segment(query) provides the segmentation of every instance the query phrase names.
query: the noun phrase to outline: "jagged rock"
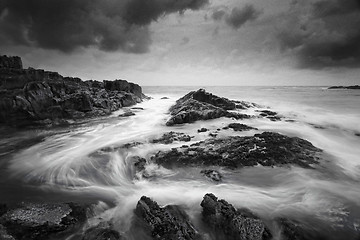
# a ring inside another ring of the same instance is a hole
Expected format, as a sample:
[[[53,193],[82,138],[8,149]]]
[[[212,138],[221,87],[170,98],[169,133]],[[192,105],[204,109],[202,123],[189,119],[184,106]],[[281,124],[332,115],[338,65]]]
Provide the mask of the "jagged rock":
[[[251,116],[244,114],[227,111],[230,110],[234,110],[237,106],[235,102],[228,99],[219,97],[218,97],[201,89],[197,91],[193,91],[176,101],[176,104],[171,107],[169,111],[170,111],[171,117],[166,123],[167,126],[171,126],[177,124],[189,123],[194,122],[198,120],[205,120],[218,118],[225,117],[239,119],[249,118]]]
[[[280,121],[281,119],[282,118],[278,116],[278,113],[268,110],[258,110],[256,111],[261,113],[259,114],[261,117],[265,117],[271,120],[272,121]]]
[[[199,133],[203,132],[207,132],[209,130],[206,128],[200,128],[202,129],[198,129],[197,132]]]
[[[259,164],[266,166],[279,166],[285,164],[294,164],[306,168],[311,168],[311,164],[318,163],[318,154],[322,151],[315,147],[309,142],[297,137],[289,137],[273,132],[265,132],[252,136],[232,136],[224,138],[214,138],[192,144],[187,148],[174,148],[169,151],[160,151],[152,157],[153,161],[165,167],[170,168],[174,166],[180,167],[183,166],[225,166],[231,168],[235,168],[247,166],[255,166]]]
[[[215,232],[216,238],[225,239],[239,239],[254,240],[271,239],[271,233],[266,227],[262,220],[260,219],[249,210],[247,209],[235,209],[232,205],[228,203],[224,200],[219,200],[212,194],[206,194],[201,204],[203,208],[202,215],[204,222],[208,224]]]
[[[214,181],[218,182],[222,180],[222,175],[218,172],[220,171],[214,170],[202,170],[199,172],[208,178]]]
[[[125,240],[125,238],[120,235],[120,233],[112,229],[110,225],[108,224],[99,224],[99,225],[92,227],[86,230],[82,237],[82,240]]]
[[[146,97],[142,92],[141,87],[135,84],[122,80],[100,82],[94,81],[83,81],[77,78],[64,77],[55,72],[50,72],[39,69],[23,69],[18,65],[22,62],[16,63],[16,57],[14,63],[0,56],[0,123],[15,126],[24,126],[40,124],[53,125],[51,122],[57,119],[75,119],[107,115],[125,106],[130,106],[140,102]]]
[[[155,143],[157,143],[170,144],[175,141],[181,141],[188,142],[192,139],[191,138],[190,136],[183,133],[181,133],[170,131],[172,132],[170,132],[163,134],[163,136],[157,139],[154,139],[150,142]]]
[[[141,223],[138,225],[142,225],[147,233],[154,239],[165,240],[176,240],[180,239],[184,240],[201,239],[201,238],[190,221],[187,215],[179,206],[173,205],[169,205],[164,207],[160,207],[156,202],[145,196],[143,196],[138,202],[135,211],[135,213]]]
[[[232,128],[235,131],[240,131],[255,130],[259,130],[256,128],[254,128],[244,124],[236,123],[231,123],[226,127],[224,129]]]
[[[248,209],[236,209],[230,204],[224,200],[218,200],[217,197],[210,193],[205,195],[201,203],[202,209],[202,217],[204,222],[214,231],[215,239],[238,240],[260,240],[271,239],[272,235],[265,225],[263,221],[260,219]]]
[[[86,207],[71,203],[67,204],[51,204],[43,203],[39,204],[29,203],[14,209],[11,209],[0,218],[0,223],[6,227],[7,232],[17,239],[26,240],[36,239],[37,240],[48,239],[54,236],[65,236],[70,234],[82,225],[86,219]]]
[[[145,168],[146,163],[146,159],[144,158],[142,158],[138,156],[134,156],[133,158],[135,170],[137,172],[143,171]]]

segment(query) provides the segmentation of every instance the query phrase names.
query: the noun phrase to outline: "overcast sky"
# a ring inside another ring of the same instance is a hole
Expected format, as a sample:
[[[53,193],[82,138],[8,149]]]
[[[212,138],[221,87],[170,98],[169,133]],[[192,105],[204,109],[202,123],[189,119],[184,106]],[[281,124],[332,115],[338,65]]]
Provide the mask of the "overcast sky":
[[[144,85],[345,85],[360,84],[360,0],[178,0],[0,0],[0,54],[15,55],[21,56],[25,67],[33,67],[56,71],[65,76],[77,76],[83,79],[124,79]]]

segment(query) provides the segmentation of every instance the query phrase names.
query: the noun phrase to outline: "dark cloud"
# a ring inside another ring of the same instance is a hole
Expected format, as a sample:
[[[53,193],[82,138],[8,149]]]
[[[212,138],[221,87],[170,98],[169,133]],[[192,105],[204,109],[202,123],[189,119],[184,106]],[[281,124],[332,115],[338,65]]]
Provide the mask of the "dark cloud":
[[[209,2],[206,0],[148,0],[144,1],[140,0],[68,0],[0,0],[0,46],[11,45],[19,45],[32,46],[47,49],[53,49],[65,52],[70,52],[78,48],[85,47],[95,47],[107,51],[121,50],[126,52],[139,53],[147,52],[151,41],[149,26],[152,21],[156,21],[167,14],[178,12],[182,13],[188,9],[197,10]]]
[[[360,0],[327,0],[316,2],[310,5],[307,12],[301,12],[299,3],[295,2],[291,7],[289,17],[283,19],[290,24],[285,24],[278,32],[277,37],[283,50],[289,51],[296,56],[300,67],[317,69],[319,68],[339,66],[346,67],[360,67]]]
[[[255,20],[259,15],[260,13],[259,11],[255,9],[253,5],[246,5],[242,8],[234,7],[230,13],[228,8],[215,9],[212,14],[212,19],[216,21],[220,21],[224,19],[226,23],[230,26],[235,29],[238,29],[246,23],[246,22]]]

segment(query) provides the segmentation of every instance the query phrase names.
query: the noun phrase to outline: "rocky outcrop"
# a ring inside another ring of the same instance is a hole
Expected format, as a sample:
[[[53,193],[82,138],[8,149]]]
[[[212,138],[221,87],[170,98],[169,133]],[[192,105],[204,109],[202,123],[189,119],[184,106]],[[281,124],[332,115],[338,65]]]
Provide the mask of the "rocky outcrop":
[[[303,139],[296,137],[290,137],[272,132],[265,132],[252,136],[232,136],[225,138],[213,138],[193,144],[186,148],[174,148],[169,151],[161,151],[152,157],[153,161],[165,167],[170,168],[175,166],[179,167],[184,166],[223,166],[231,168],[235,168],[247,166],[255,166],[259,164],[266,166],[277,166],[287,164],[294,164],[306,168],[311,168],[311,164],[316,164],[319,157],[318,154],[322,151],[315,147],[309,142]]]
[[[268,110],[257,110],[257,112],[260,112],[259,116],[267,118],[271,120],[272,121],[280,121],[281,119],[281,117],[276,112]]]
[[[159,138],[151,140],[152,143],[156,143],[169,144],[173,143],[175,141],[181,141],[188,142],[192,139],[191,138],[189,135],[182,133],[176,132],[170,131],[172,132],[165,133]]]
[[[218,200],[217,197],[212,194],[206,194],[203,199],[201,203],[202,209],[202,217],[204,222],[212,229],[215,239],[236,240],[260,240],[271,239],[272,235],[261,219],[259,218],[248,209],[236,209],[230,204],[224,200]]]
[[[194,122],[198,120],[205,120],[218,118],[225,117],[239,119],[249,118],[249,115],[233,112],[227,111],[230,110],[249,108],[249,105],[239,103],[225,98],[219,97],[207,92],[203,89],[199,89],[198,91],[193,91],[176,101],[176,104],[171,107],[169,111],[170,111],[171,117],[166,123],[167,126],[171,126],[177,124],[189,123]]]
[[[351,86],[332,86],[327,89],[353,89],[355,90],[360,89],[360,86],[358,85],[355,85]]]
[[[160,207],[156,202],[145,196],[143,196],[138,202],[135,211],[136,216],[138,217],[139,225],[144,227],[146,233],[154,239],[165,240],[176,240],[180,239],[184,240],[201,239],[198,233],[190,221],[188,216],[179,206],[173,205],[169,205],[164,207]]]
[[[17,69],[22,69],[22,61],[20,57],[14,56],[12,57],[4,55],[5,56],[0,56],[0,68]]]
[[[98,225],[90,228],[86,230],[81,239],[82,240],[125,240],[125,238],[120,235],[120,233],[112,229],[110,225],[108,224],[102,224],[102,223]]]
[[[57,73],[32,68],[26,69],[22,69],[21,65],[21,59],[15,56],[11,61],[6,57],[0,57],[0,62],[4,62],[0,65],[0,123],[17,126],[24,126],[38,124],[62,123],[64,119],[72,119],[74,120],[83,118],[107,115],[120,108],[130,106],[140,102],[145,97],[140,86],[123,80],[107,81],[102,82],[94,81],[83,81],[77,78],[64,77]],[[19,59],[20,63],[16,63],[15,59]]]
[[[86,207],[71,203],[67,204],[52,204],[40,203],[42,204],[27,203],[6,212],[0,219],[0,224],[3,226],[1,232],[6,231],[6,234],[18,240],[26,240],[37,239],[35,240],[49,239],[55,237],[65,237],[69,235],[79,228],[86,221]]]

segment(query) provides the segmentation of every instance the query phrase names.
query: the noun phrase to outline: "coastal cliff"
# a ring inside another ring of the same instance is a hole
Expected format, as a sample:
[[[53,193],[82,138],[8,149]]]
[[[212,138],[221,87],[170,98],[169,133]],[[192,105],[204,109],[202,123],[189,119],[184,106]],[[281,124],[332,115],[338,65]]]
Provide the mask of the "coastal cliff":
[[[140,86],[125,80],[105,81],[83,81],[79,78],[68,77],[64,77],[59,74],[60,73],[31,68],[23,69],[21,58],[17,57],[0,56],[0,124],[22,127],[32,125],[66,124],[68,120],[73,120],[106,115],[121,108],[133,105],[142,101],[145,97]]]

